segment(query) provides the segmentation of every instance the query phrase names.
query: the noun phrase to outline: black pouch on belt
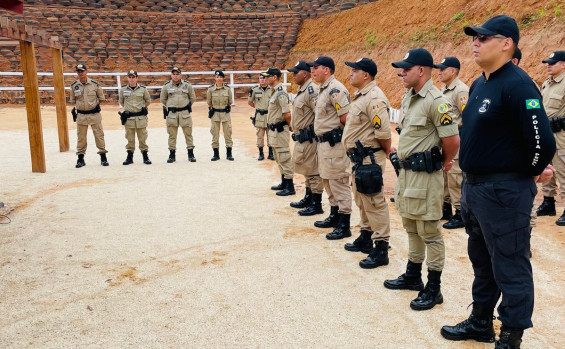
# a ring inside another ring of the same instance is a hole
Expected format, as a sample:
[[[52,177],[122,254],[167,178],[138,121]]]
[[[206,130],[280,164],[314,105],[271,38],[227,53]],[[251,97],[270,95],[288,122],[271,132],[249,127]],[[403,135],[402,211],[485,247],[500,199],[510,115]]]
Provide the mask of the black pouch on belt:
[[[383,184],[383,180],[382,171],[381,167],[377,164],[375,162],[373,154],[370,154],[371,162],[373,163],[366,165],[362,164],[358,165],[355,171],[355,182],[358,193],[369,194],[376,194],[382,191]]]

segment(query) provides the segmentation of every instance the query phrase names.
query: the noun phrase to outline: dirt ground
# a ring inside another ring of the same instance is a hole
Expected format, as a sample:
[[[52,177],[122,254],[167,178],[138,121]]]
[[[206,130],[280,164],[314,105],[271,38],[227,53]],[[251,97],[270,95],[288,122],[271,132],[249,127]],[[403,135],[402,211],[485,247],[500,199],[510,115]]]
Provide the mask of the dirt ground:
[[[257,162],[254,131],[249,120],[252,110],[240,99],[232,112],[235,162],[225,161],[225,147],[221,146],[221,161],[211,162],[209,124],[204,103],[195,104],[194,131],[196,163],[188,163],[181,138],[176,163],[167,164],[167,135],[158,104],[150,106],[149,152],[153,165],[144,165],[137,151],[132,166],[121,166],[126,154],[124,133],[113,105],[103,105],[103,117],[110,167],[101,167],[90,130],[85,168],[75,169],[76,126],[69,119],[71,152],[59,153],[54,106],[42,107],[47,173],[32,173],[25,113],[23,106],[0,106],[0,200],[6,204],[0,211],[0,348],[453,348],[493,348],[493,344],[445,341],[438,332],[443,324],[454,324],[468,317],[472,272],[466,251],[466,237],[463,229],[444,231],[447,254],[442,286],[445,302],[428,311],[416,312],[408,307],[416,292],[387,290],[382,286],[383,280],[397,277],[406,267],[407,239],[394,205],[390,204],[392,234],[389,266],[366,271],[357,267],[364,254],[345,252],[343,244],[356,238],[358,226],[353,227],[354,237],[345,241],[327,241],[324,236],[329,230],[313,228],[313,222],[326,216],[329,208],[324,194],[324,216],[300,217],[287,203],[304,195],[303,176],[295,176],[299,193],[291,198],[276,197],[269,187],[280,179],[274,161]],[[525,332],[523,348],[565,348],[564,260],[565,228],[554,226],[555,217],[540,217],[532,237],[536,301],[532,329]],[[395,177],[390,165],[385,172],[387,197],[391,195]],[[354,207],[352,225],[359,221],[358,209]]]

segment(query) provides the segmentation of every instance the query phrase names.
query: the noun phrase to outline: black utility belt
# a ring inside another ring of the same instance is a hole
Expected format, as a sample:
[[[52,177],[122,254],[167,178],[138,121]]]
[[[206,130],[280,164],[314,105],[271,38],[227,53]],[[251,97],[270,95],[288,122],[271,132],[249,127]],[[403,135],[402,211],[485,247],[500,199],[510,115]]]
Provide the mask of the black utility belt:
[[[175,107],[168,107],[168,112],[171,113],[175,113],[187,110],[192,113],[191,102],[184,107],[179,108]]]
[[[565,116],[554,116],[556,117],[551,117],[549,118],[550,126],[553,132],[556,133],[560,132],[565,130]]]
[[[288,124],[287,123],[286,121],[282,121],[272,124],[267,123],[267,128],[268,128],[272,131],[283,132],[284,130],[284,126]]]
[[[148,115],[148,112],[146,108],[144,108],[139,112],[124,112],[125,116],[126,114],[128,118],[131,117],[144,116]]]
[[[488,182],[494,182],[515,180],[527,178],[528,176],[521,173],[513,172],[504,173],[482,174],[480,175],[468,173],[463,172],[463,178],[464,182],[468,184],[478,184]]]
[[[356,148],[351,148],[347,151],[347,155],[353,163],[362,163],[364,158],[382,150],[382,148],[364,147],[360,148],[362,149]]]
[[[99,103],[96,107],[90,110],[85,111],[77,110],[78,113],[83,114],[92,114],[97,113],[101,111],[101,110]]]
[[[339,127],[327,132],[320,136],[316,136],[316,140],[321,143],[325,142],[329,142],[330,146],[332,147],[336,144],[340,142],[341,142],[343,131],[344,130]]]
[[[215,112],[219,112],[228,113],[231,111],[231,107],[227,107],[223,109],[219,109],[213,108],[211,109]]]
[[[313,142],[316,138],[314,131],[314,127],[315,126],[311,125],[307,127],[299,130],[298,133],[293,133],[292,136],[292,140],[301,143],[308,142],[313,143]]]
[[[256,109],[256,114],[264,115],[268,114],[268,110]]]
[[[407,159],[398,159],[398,168],[394,167],[398,170],[402,168],[407,170],[411,170],[415,172],[423,172],[432,173],[438,171],[442,169],[442,155],[440,151],[439,147],[435,146],[428,151],[425,151],[411,154]]]

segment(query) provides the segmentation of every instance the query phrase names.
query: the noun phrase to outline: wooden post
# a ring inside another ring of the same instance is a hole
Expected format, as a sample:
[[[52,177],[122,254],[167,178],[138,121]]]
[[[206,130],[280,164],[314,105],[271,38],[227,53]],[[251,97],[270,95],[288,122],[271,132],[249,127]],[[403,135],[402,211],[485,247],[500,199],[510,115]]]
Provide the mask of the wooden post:
[[[65,152],[69,150],[69,139],[66,109],[66,99],[64,87],[63,65],[62,60],[62,54],[61,49],[51,48],[52,63],[53,69],[53,80],[55,95],[55,101],[57,116],[57,120],[59,143],[60,152]]]
[[[31,158],[32,162],[32,172],[46,173],[46,169],[44,147],[40,109],[40,103],[38,81],[34,43],[20,40],[21,62],[22,67],[25,92],[26,107],[30,145]]]

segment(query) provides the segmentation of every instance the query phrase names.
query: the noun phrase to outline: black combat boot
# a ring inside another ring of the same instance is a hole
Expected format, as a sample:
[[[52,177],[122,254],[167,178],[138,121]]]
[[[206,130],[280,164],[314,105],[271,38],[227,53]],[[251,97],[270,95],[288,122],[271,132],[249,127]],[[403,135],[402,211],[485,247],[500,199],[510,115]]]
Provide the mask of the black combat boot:
[[[321,200],[322,200],[322,194],[320,194],[312,193],[311,196],[312,194],[311,204],[302,210],[298,211],[298,214],[302,216],[308,216],[325,213],[323,212]]]
[[[471,339],[480,342],[490,343],[494,342],[495,336],[493,325],[493,308],[482,305],[477,303],[473,303],[473,309],[468,319],[465,320],[453,326],[443,326],[440,332],[443,337],[449,340],[458,341]]]
[[[351,243],[347,243],[344,245],[344,249],[351,252],[360,252],[367,253],[371,252],[373,244],[371,237],[372,232],[367,230],[360,230],[360,235]]]
[[[500,335],[500,339],[495,344],[495,349],[519,349],[522,341],[521,339],[523,334],[523,329],[511,329],[506,327],[502,324]]]
[[[274,159],[273,148],[269,146],[269,148],[268,146],[269,150],[268,157],[266,157],[270,160],[276,160]]]
[[[107,160],[106,154],[104,153],[102,154],[100,154],[101,164],[103,166],[109,166],[109,164]]]
[[[80,168],[86,165],[86,164],[84,160],[84,154],[78,154],[78,157],[77,162],[75,167],[78,168]]]
[[[291,207],[296,208],[304,208],[310,205],[312,201],[312,195],[311,189],[310,187],[306,187],[305,196],[300,201],[296,202],[291,202],[290,205]]]
[[[559,226],[565,226],[565,209],[563,213],[556,221],[555,224]]]
[[[220,159],[219,153],[219,149],[217,148],[213,148],[213,152],[214,154],[212,158],[211,157],[211,161],[216,161]]]
[[[389,245],[387,241],[380,240],[382,241],[375,241],[375,246],[370,252],[366,259],[360,261],[359,266],[364,269],[371,269],[376,268],[380,266],[389,265],[388,251]]]
[[[232,161],[234,161],[234,159],[232,155],[232,149],[231,147],[227,147],[226,150],[226,156],[227,160]]]
[[[443,304],[443,298],[440,287],[441,281],[441,271],[428,270],[428,281],[424,289],[420,291],[417,298],[411,301],[410,306],[413,310],[427,310],[433,308],[437,304]]]
[[[331,209],[330,214],[325,220],[321,221],[316,221],[314,224],[315,227],[322,228],[326,228],[337,227],[338,222],[339,218],[338,213],[339,207],[337,206],[331,206]]]
[[[196,159],[194,155],[193,149],[187,149],[188,157],[189,162],[196,162]]]
[[[329,240],[337,240],[352,236],[351,235],[350,224],[350,214],[338,213],[339,219],[337,227],[330,233],[325,236]]]
[[[556,216],[555,201],[554,197],[548,197],[544,196],[544,200],[543,201],[537,209],[536,211],[538,216]]]
[[[260,161],[264,160],[264,154],[263,147],[258,147],[259,151],[259,156],[257,160]]]
[[[443,228],[448,229],[452,229],[463,228],[464,226],[461,215],[461,211],[457,208],[455,213],[449,221],[444,224],[443,223]]]
[[[281,175],[281,183],[277,185],[273,186],[271,186],[271,190],[274,190],[279,191],[283,189],[284,187],[284,175]]]
[[[176,150],[172,149],[171,151],[170,149],[170,154],[168,160],[167,158],[167,163],[172,163],[176,161]]]
[[[389,289],[403,289],[419,291],[425,288],[424,287],[421,276],[422,263],[414,263],[409,260],[407,264],[406,272],[398,277],[397,279],[384,281],[384,286]]]
[[[285,182],[284,188],[280,191],[275,194],[278,196],[285,196],[294,195],[296,194],[293,183],[293,179],[284,179],[283,177],[284,184]]]
[[[149,158],[148,155],[148,151],[143,151],[141,152],[142,154],[144,164],[148,165],[152,164],[152,163]]]
[[[127,152],[127,156],[124,162],[123,161],[123,165],[128,165],[133,163],[133,151],[129,151],[129,149]]]
[[[450,203],[444,202],[443,204],[443,208],[442,210],[443,214],[441,218],[441,220],[450,220],[452,216],[452,207]]]

